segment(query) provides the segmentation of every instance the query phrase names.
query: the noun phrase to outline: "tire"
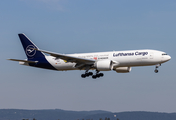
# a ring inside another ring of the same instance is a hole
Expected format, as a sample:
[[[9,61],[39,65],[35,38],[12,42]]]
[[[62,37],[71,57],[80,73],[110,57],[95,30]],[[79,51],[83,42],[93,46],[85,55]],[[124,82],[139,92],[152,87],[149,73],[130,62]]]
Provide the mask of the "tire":
[[[101,78],[102,77],[105,75],[102,73],[99,74]]]
[[[81,77],[84,78],[87,76],[84,74],[82,74]]]
[[[97,78],[96,75],[93,75],[92,78],[95,79]]]
[[[97,76],[99,79],[100,75],[101,74],[96,74],[96,78]]]
[[[89,74],[90,73],[85,73],[85,77],[86,75],[88,78]]]
[[[156,73],[158,73],[158,70],[156,69],[153,71]]]
[[[91,72],[89,72],[89,75],[92,76],[94,74]]]

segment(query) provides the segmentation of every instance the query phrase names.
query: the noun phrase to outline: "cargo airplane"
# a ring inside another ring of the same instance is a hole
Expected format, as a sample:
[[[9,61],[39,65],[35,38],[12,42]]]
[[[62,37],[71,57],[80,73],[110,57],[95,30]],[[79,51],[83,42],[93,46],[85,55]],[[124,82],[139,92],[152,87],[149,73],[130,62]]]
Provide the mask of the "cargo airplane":
[[[80,76],[83,78],[90,76],[95,79],[104,76],[104,74],[99,72],[102,71],[109,71],[113,70],[117,72],[118,73],[127,73],[131,71],[131,67],[142,66],[150,66],[154,65],[156,66],[154,72],[158,74],[158,67],[162,65],[161,64],[166,62],[170,60],[172,58],[164,52],[156,50],[145,49],[143,50],[134,50],[122,51],[100,52],[91,53],[69,54],[63,54],[52,52],[47,51],[39,49],[25,34],[18,34],[27,57],[27,59],[25,60],[13,59],[9,59],[7,60],[18,61],[20,65],[24,65],[41,68],[53,70],[63,71],[72,70],[85,70],[85,73]],[[96,70],[95,74],[92,73],[94,72],[89,72],[89,70]],[[47,55],[43,54],[45,53],[49,55]]]

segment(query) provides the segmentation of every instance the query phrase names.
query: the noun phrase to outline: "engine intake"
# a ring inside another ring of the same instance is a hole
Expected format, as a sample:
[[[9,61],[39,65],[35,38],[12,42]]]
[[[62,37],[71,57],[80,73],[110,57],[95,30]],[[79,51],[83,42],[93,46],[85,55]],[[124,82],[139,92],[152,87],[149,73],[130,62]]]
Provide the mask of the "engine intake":
[[[111,71],[113,68],[113,64],[111,60],[100,60],[102,61],[97,61],[94,66],[95,66],[96,69],[100,71]]]

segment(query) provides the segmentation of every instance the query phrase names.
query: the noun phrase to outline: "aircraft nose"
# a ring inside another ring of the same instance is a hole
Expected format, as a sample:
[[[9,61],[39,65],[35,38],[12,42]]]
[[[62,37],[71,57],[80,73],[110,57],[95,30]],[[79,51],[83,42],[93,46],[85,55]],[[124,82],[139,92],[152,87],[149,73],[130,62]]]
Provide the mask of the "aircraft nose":
[[[171,58],[171,56],[167,55],[165,55],[162,59],[163,62],[166,62],[170,60]]]
[[[170,58],[172,57],[168,55],[168,60],[172,59]]]

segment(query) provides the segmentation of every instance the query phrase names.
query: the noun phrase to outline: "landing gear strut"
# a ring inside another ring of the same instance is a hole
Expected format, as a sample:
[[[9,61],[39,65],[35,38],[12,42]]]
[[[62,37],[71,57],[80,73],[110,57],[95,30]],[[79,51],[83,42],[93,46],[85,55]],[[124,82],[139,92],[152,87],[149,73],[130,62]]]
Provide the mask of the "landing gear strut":
[[[157,73],[159,72],[158,68],[160,68],[158,67],[162,65],[161,64],[157,64],[159,65],[156,65],[154,72]]]
[[[83,78],[88,77],[93,75],[93,73],[91,72],[87,72],[90,70],[90,66],[87,66],[86,69],[85,74],[82,74],[81,77]]]

